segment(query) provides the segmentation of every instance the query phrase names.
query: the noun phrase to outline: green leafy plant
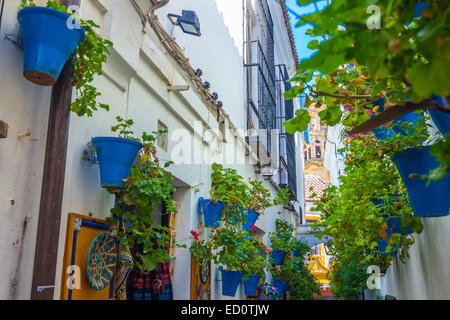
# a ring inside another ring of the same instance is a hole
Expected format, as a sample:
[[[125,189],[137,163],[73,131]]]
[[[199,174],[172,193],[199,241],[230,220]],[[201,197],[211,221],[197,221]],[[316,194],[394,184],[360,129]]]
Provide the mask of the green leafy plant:
[[[112,42],[97,35],[96,30],[100,27],[91,20],[84,20],[68,10],[66,6],[61,5],[59,1],[47,1],[47,7],[69,14],[78,21],[85,31],[86,35],[85,39],[77,48],[75,52],[74,71],[72,79],[72,85],[75,89],[77,93],[77,97],[72,103],[71,110],[80,117],[86,115],[91,118],[94,111],[98,110],[98,107],[109,111],[109,105],[98,103],[97,99],[101,94],[92,84],[96,75],[102,75],[102,67],[110,54],[108,47],[114,46]],[[36,6],[34,0],[22,0],[22,8]]]
[[[284,238],[284,247],[286,250],[295,250],[296,254],[292,255],[290,251],[287,254],[282,265],[276,266],[272,264],[268,269],[277,280],[287,281],[289,286],[289,296],[291,300],[313,300],[320,299],[321,293],[321,289],[320,284],[307,266],[307,257],[310,253],[310,247],[301,240],[291,237],[288,239]]]
[[[267,266],[266,257],[264,253],[265,249],[264,245],[256,239],[251,237],[245,230],[241,230],[236,223],[230,223],[221,228],[211,228],[210,241],[195,239],[189,250],[198,262],[203,261],[205,259],[214,261],[217,264],[223,265],[226,270],[233,270],[245,273],[244,281],[251,275],[264,275],[263,271]]]
[[[313,230],[321,232],[321,236],[331,236],[330,251],[331,255],[345,261],[358,261],[387,268],[393,259],[393,255],[388,254],[397,249],[399,258],[403,261],[408,257],[408,249],[414,242],[414,237],[392,232],[388,238],[387,225],[387,220],[392,217],[399,217],[402,222],[402,229],[410,228],[416,233],[421,233],[423,229],[421,219],[413,215],[406,190],[397,171],[388,154],[395,148],[385,154],[382,150],[387,147],[381,144],[371,135],[366,135],[361,137],[347,138],[345,142],[346,147],[338,151],[346,158],[345,174],[340,177],[341,184],[326,189],[321,199],[315,203],[313,210],[321,213],[321,220],[312,225]],[[388,241],[388,246],[384,252],[380,252],[378,242],[382,240]],[[411,141],[416,142],[421,140],[417,137]],[[394,136],[393,141],[400,138]]]
[[[367,288],[367,280],[370,275],[366,272],[366,268],[357,261],[337,260],[333,262],[332,268],[332,272],[329,272],[330,286],[332,292],[335,298],[339,300],[357,300],[363,290]]]
[[[324,123],[331,126],[341,123],[349,129],[354,129],[370,119],[367,111],[371,111],[374,102],[380,98],[385,100],[387,108],[400,108],[406,106],[412,110],[425,109],[430,107],[444,109],[431,99],[432,95],[450,97],[450,87],[446,80],[447,76],[446,71],[450,69],[450,61],[447,56],[450,49],[449,22],[448,16],[450,10],[447,1],[425,1],[429,7],[422,11],[419,17],[415,17],[416,6],[423,0],[394,1],[390,0],[376,0],[369,3],[380,8],[380,28],[368,28],[371,16],[367,10],[368,2],[364,0],[346,1],[333,1],[323,10],[299,17],[298,26],[311,25],[306,34],[312,37],[320,37],[324,40],[311,39],[308,47],[317,51],[310,57],[301,62],[297,73],[290,81],[298,83],[285,93],[285,99],[292,99],[301,94],[308,95],[305,106],[327,107],[318,114]],[[307,110],[299,110],[295,117],[284,123],[287,132],[292,133],[305,131],[311,119]],[[431,172],[430,179],[442,179],[447,173],[445,159],[439,158],[442,166]],[[433,149],[434,154],[445,154],[445,144],[440,143]],[[300,5],[315,1],[298,1]],[[349,113],[342,118],[344,107]]]
[[[134,262],[140,269],[148,271],[153,270],[159,262],[169,261],[169,228],[161,225],[155,225],[155,218],[154,214],[158,207],[163,206],[166,213],[176,212],[173,203],[173,194],[176,190],[171,183],[174,177],[167,170],[173,162],[161,164],[156,152],[155,142],[160,132],[155,132],[148,134],[144,132],[141,138],[132,138],[144,143],[140,155],[139,165],[132,168],[129,177],[125,181],[125,188],[116,194],[116,205],[111,211],[113,217],[108,220],[114,224],[125,223],[126,231],[119,236],[120,243],[132,247],[137,246],[141,248],[134,258]],[[119,124],[112,127],[113,132],[120,130],[120,134],[130,138],[134,133],[130,130],[133,120],[127,120],[117,117]]]

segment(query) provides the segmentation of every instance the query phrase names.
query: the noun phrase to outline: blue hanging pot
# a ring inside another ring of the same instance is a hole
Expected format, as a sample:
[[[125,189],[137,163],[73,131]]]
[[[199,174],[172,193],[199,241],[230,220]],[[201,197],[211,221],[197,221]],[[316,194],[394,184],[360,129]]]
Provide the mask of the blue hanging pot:
[[[252,233],[253,233],[251,226],[254,226],[256,222],[260,215],[261,214],[257,212],[252,210],[243,210],[243,216],[246,221],[243,226],[244,229]]]
[[[281,294],[286,294],[288,290],[289,284],[288,286],[288,282],[283,280],[279,280],[275,278],[274,281],[274,287],[275,287],[278,294],[283,295]]]
[[[256,295],[256,291],[258,287],[258,285],[261,279],[261,276],[255,275],[250,275],[248,280],[243,281],[244,285],[244,290],[246,295],[249,296],[254,296]]]
[[[237,289],[241,281],[244,274],[242,272],[234,271],[230,271],[224,270],[222,266],[218,268],[221,272],[222,276],[222,295],[234,297],[236,294]]]
[[[92,139],[92,143],[97,151],[100,168],[101,185],[105,188],[124,188],[124,179],[127,179],[129,175],[138,153],[143,146],[140,142],[130,139],[115,137],[96,137]]]
[[[382,144],[384,140],[388,139],[395,134],[391,127],[385,128],[387,127],[381,126],[372,131],[373,133]],[[384,111],[385,101],[383,98],[380,98],[374,102],[373,107],[380,107],[380,111]],[[374,117],[375,115],[371,116]]]
[[[407,229],[402,228],[402,219],[400,215],[395,215],[387,216],[389,215],[384,215],[382,216],[386,219],[388,238],[393,233],[397,233],[403,235],[403,236],[408,235],[413,233],[413,231],[409,226],[405,228]]]
[[[450,113],[446,113],[437,109],[429,109],[427,110],[436,126],[442,134],[444,137],[450,130]],[[449,107],[447,102],[445,98],[437,96],[432,96],[432,100],[433,100],[442,106],[447,108]]]
[[[450,185],[450,176],[446,176],[443,180],[433,181],[427,186],[427,181],[420,179],[409,179],[410,174],[415,174],[424,175],[428,174],[431,169],[437,168],[439,164],[436,159],[429,154],[430,147],[428,146],[421,149],[413,148],[402,151],[402,154],[392,157],[397,168],[407,189],[414,215],[421,217],[439,217],[449,215],[450,207],[450,199],[449,195]]]
[[[281,250],[273,250],[272,253],[272,259],[274,260],[274,264],[279,265],[281,265],[283,262],[285,254],[285,252]]]
[[[54,85],[59,76],[62,69],[79,44],[85,39],[85,32],[82,27],[78,28],[69,29],[68,22],[72,18],[67,14],[54,9],[43,7],[28,7],[19,11],[18,16],[18,20],[20,24],[24,49],[24,76],[30,81],[36,84],[46,86],[50,86]]]
[[[389,244],[387,240],[381,240],[379,241],[378,242],[378,249],[380,252],[381,256],[394,256],[398,254],[398,250],[396,245],[394,244],[389,252],[386,252],[387,247]]]
[[[425,124],[424,113],[425,115],[424,111],[420,112],[418,111],[416,112],[412,112],[401,116],[395,119],[393,128],[394,132],[399,134],[403,136],[409,136],[413,134],[413,127],[419,125]],[[410,124],[407,128],[401,127],[399,124],[400,121],[407,122]]]
[[[215,227],[219,226],[222,217],[222,213],[225,207],[224,203],[222,201],[218,201],[209,199],[200,198],[199,200],[204,216],[204,221],[205,227]]]

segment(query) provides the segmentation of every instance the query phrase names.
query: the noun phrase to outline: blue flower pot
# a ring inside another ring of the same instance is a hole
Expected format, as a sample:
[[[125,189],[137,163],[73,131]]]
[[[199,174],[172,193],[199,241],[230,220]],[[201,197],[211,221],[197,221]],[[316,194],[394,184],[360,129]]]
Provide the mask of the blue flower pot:
[[[222,277],[222,295],[234,297],[236,293],[238,287],[241,281],[244,274],[242,272],[234,271],[227,271],[220,267],[219,270],[221,271]]]
[[[142,143],[129,139],[114,137],[96,137],[92,139],[92,143],[97,150],[100,169],[101,185],[105,188],[123,188],[124,184],[123,180],[128,178],[129,175],[138,153],[143,146]]]
[[[450,207],[450,199],[449,195],[450,185],[450,176],[446,176],[443,180],[433,181],[427,186],[427,181],[420,179],[410,179],[409,176],[411,173],[422,175],[428,174],[431,169],[437,168],[439,164],[436,159],[429,154],[430,146],[420,149],[412,148],[403,151],[401,155],[394,156],[392,159],[396,165],[398,170],[407,189],[414,215],[421,217],[439,217],[449,215]]]
[[[388,245],[389,245],[387,240],[382,240],[378,241],[378,249],[380,252],[382,256],[394,256],[398,254],[397,246],[393,244],[393,248],[391,248],[390,252],[386,252],[386,249]]]
[[[246,219],[246,221],[243,226],[244,229],[252,233],[253,233],[251,226],[254,226],[256,222],[260,215],[261,214],[257,212],[252,210],[244,210],[243,215],[244,219]]]
[[[67,14],[54,9],[43,7],[28,7],[19,11],[18,18],[21,28],[24,51],[24,76],[30,81],[36,84],[46,86],[54,85],[59,76],[62,69],[79,44],[85,39],[85,32],[83,28],[75,29],[68,29],[67,22],[71,17]]]
[[[272,257],[276,265],[281,265],[283,262],[285,254],[285,252],[281,250],[273,250],[272,253]]]
[[[403,136],[409,136],[413,134],[413,127],[416,126],[420,125],[425,123],[424,115],[424,111],[420,112],[412,112],[401,116],[396,119],[395,119],[393,128],[394,132],[399,134]],[[409,122],[410,125],[409,125],[407,129],[406,128],[402,128],[398,123],[402,121],[405,122]]]
[[[405,229],[407,230],[402,229],[402,220],[401,216],[397,215],[393,215],[389,217],[388,215],[383,215],[383,216],[386,220],[387,225],[388,229],[387,230],[388,236],[389,238],[392,233],[397,233],[403,235],[408,235],[413,233],[413,231],[409,226]]]
[[[281,295],[287,293],[288,289],[289,286],[287,281],[274,279],[274,286],[276,289],[277,293]]]
[[[244,290],[246,295],[249,296],[254,296],[256,295],[256,291],[258,287],[259,281],[260,283],[261,276],[255,275],[250,275],[248,280],[244,281],[243,280],[244,286]]]
[[[372,131],[378,140],[378,141],[382,142],[392,137],[395,133],[392,129],[393,128],[385,128],[384,126],[380,126],[382,127],[377,128]]]
[[[218,200],[216,204],[214,200],[200,198],[199,200],[204,214],[204,221],[205,227],[215,227],[219,226],[222,217],[222,213],[224,209],[224,203]]]
[[[443,112],[437,109],[429,109],[427,110],[436,126],[439,130],[444,136],[450,131],[450,114],[448,113]],[[432,96],[432,100],[433,100],[442,106],[448,108],[448,105],[446,101],[443,97],[436,96]]]
[[[383,127],[385,126],[380,126],[372,131],[373,133],[380,142],[383,143],[383,141],[389,138],[395,134],[391,127],[387,128]],[[380,98],[374,102],[373,107],[380,107],[379,112],[380,110],[380,112],[384,110],[385,100],[382,98]],[[372,118],[375,116],[373,114]]]

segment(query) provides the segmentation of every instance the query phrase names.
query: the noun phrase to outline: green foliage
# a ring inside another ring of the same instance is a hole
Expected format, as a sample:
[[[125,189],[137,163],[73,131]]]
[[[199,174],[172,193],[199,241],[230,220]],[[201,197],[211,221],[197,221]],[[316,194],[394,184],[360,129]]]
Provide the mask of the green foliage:
[[[112,42],[97,35],[95,30],[100,27],[91,20],[85,20],[77,16],[58,1],[47,1],[47,7],[69,14],[78,21],[85,31],[86,36],[84,41],[78,46],[75,52],[74,71],[72,81],[72,85],[77,92],[77,97],[72,103],[71,110],[80,117],[86,115],[91,118],[94,111],[98,110],[98,107],[109,111],[109,106],[105,104],[97,103],[97,98],[102,94],[91,84],[94,80],[94,76],[102,74],[102,66],[106,61],[110,53],[108,48],[113,46]],[[22,8],[36,6],[34,0],[22,0]]]
[[[216,200],[220,200],[224,202],[229,206],[238,206],[246,208],[252,199],[249,195],[249,187],[243,179],[244,178],[237,173],[237,170],[230,168],[224,168],[222,164],[212,163],[211,184],[211,192],[210,190],[211,199]]]
[[[422,232],[423,228],[420,218],[413,215],[406,190],[396,169],[389,156],[383,153],[385,146],[380,144],[372,135],[367,135],[346,139],[346,147],[339,151],[346,159],[345,174],[340,177],[341,185],[326,189],[323,196],[312,210],[321,213],[321,221],[314,224],[313,229],[321,232],[322,237],[327,235],[333,238],[330,242],[330,254],[335,257],[347,261],[358,261],[384,267],[389,266],[393,259],[392,255],[383,256],[378,249],[378,241],[387,240],[389,245],[386,250],[386,254],[397,247],[399,251],[399,257],[403,262],[408,256],[408,249],[414,242],[413,238],[394,233],[388,238],[386,231],[386,220],[392,216],[399,216],[402,220],[402,227],[405,231],[408,226],[416,233]],[[398,137],[394,137],[393,140],[403,141]]]
[[[256,239],[250,236],[248,232],[241,229],[234,221],[228,221],[222,228],[211,228],[210,241],[199,240],[195,240],[191,246],[190,251],[198,262],[203,261],[205,259],[214,261],[214,263],[223,265],[226,270],[233,270],[243,272],[245,281],[251,275],[258,275],[265,276],[263,271],[267,266],[267,262],[265,252],[265,246]]]
[[[431,170],[428,177],[430,182],[434,180],[440,180],[446,177],[450,172],[450,133],[447,133],[446,140],[440,141],[433,145],[429,153],[436,158],[441,163],[439,167]]]
[[[274,265],[272,257],[270,260],[272,262],[269,270],[274,277],[278,280],[288,281],[289,286],[290,300],[314,300],[320,298],[321,293],[320,284],[307,266],[307,256],[310,252],[310,248],[307,244],[300,240],[296,239],[292,236],[293,228],[288,222],[278,219],[276,222],[277,226],[277,232],[269,234],[270,241],[273,249],[285,251],[286,255],[282,265]]]
[[[289,120],[284,122],[283,124],[285,128],[287,133],[293,134],[297,132],[302,132],[306,130],[311,120],[311,116],[309,115],[308,111],[303,109],[300,109],[296,111],[296,116],[293,118]]]
[[[423,10],[420,17],[414,18],[415,7],[421,0],[394,1],[390,0],[356,1],[335,0],[323,10],[301,17],[298,26],[310,23],[313,27],[305,33],[312,37],[320,36],[324,40],[319,44],[315,38],[308,45],[311,50],[319,49],[311,57],[303,60],[291,81],[301,83],[285,94],[285,99],[292,99],[306,91],[310,96],[306,105],[328,106],[319,115],[322,121],[331,127],[340,123],[349,128],[354,128],[370,119],[367,113],[375,100],[381,97],[385,99],[387,107],[398,107],[404,105],[407,100],[417,103],[428,101],[433,94],[449,98],[450,92],[450,84],[446,81],[450,67],[448,56],[450,49],[450,26],[448,17],[450,9],[447,1],[426,1],[430,9]],[[311,118],[304,109],[295,116],[283,125],[290,134],[306,130]],[[370,29],[367,24],[373,14],[366,10],[370,4],[380,7],[381,29]],[[430,179],[442,179],[446,174],[446,164],[440,160],[442,166],[431,172]],[[352,111],[341,120],[341,108],[344,104],[350,106]],[[445,146],[441,143],[434,149],[434,153],[445,154]],[[301,5],[314,1],[297,1]]]
[[[226,203],[226,217],[231,213],[235,213],[236,206],[249,210],[253,210],[263,214],[266,208],[279,205],[288,206],[290,199],[290,190],[282,187],[272,201],[269,189],[264,186],[262,181],[254,180],[248,178],[249,183],[245,182],[243,177],[239,175],[235,169],[227,168],[220,164],[214,163],[212,166],[210,195],[212,200],[219,200]],[[236,214],[240,215],[240,211]]]
[[[289,205],[290,200],[291,192],[289,188],[280,188],[279,191],[275,197],[273,201],[273,206],[279,206],[288,207]]]
[[[119,136],[119,137],[131,139],[134,132],[130,130],[131,126],[134,124],[134,120],[131,119],[127,120],[124,119],[119,116],[116,117],[117,123],[115,126],[111,127],[111,131],[116,133],[117,131]]]
[[[155,142],[160,131],[149,134],[144,132],[141,138],[132,138],[143,143],[144,146],[141,151],[139,165],[132,168],[129,177],[125,181],[125,188],[116,194],[116,205],[111,211],[113,217],[108,220],[116,225],[123,221],[127,230],[119,236],[120,243],[132,247],[136,245],[142,248],[142,253],[138,252],[134,258],[134,262],[141,270],[150,271],[156,267],[157,263],[169,260],[169,228],[159,225],[155,225],[154,213],[160,206],[164,206],[166,213],[176,212],[173,203],[173,194],[176,190],[171,184],[173,177],[167,170],[172,163],[168,161],[162,165],[156,154]],[[115,132],[121,128],[121,134],[129,138],[134,134],[129,128],[134,122],[117,117],[119,124],[111,128]]]
[[[250,188],[248,191],[251,198],[249,206],[245,208],[251,210],[258,212],[264,213],[265,209],[272,206],[272,202],[270,200],[271,195],[269,190],[264,186],[262,181],[254,180],[250,180]]]
[[[363,265],[362,265],[357,261],[335,261],[333,264],[332,271],[329,276],[331,290],[335,298],[339,300],[358,300],[359,297],[362,291],[367,288],[367,280],[369,275]]]

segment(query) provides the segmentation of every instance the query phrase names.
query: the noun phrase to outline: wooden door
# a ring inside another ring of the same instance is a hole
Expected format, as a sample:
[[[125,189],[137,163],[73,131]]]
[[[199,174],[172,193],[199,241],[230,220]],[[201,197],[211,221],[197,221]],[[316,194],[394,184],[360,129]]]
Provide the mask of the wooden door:
[[[210,261],[206,261],[202,264],[197,263],[197,262],[191,254],[191,300],[211,300],[211,265]]]

